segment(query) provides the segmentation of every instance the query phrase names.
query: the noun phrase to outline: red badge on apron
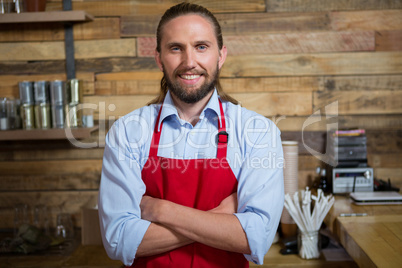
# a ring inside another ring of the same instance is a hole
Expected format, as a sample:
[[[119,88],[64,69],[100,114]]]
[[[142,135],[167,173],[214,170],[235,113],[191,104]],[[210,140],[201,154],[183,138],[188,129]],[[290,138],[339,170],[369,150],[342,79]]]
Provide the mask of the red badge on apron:
[[[228,136],[226,130],[224,114],[221,102],[219,101],[221,116],[221,125],[218,120],[219,128],[217,140],[218,141],[217,158],[211,159],[174,159],[159,157],[157,155],[163,122],[158,133],[158,124],[162,108],[160,110],[156,121],[150,149],[149,157],[142,171],[142,178],[146,186],[146,195],[157,198],[169,200],[175,203],[205,211],[215,208],[221,203],[221,201],[237,190],[237,180],[232,171],[226,159]],[[209,267],[249,267],[248,262],[243,254],[230,252],[210,247],[196,242],[161,254],[148,257],[141,257],[134,260],[133,267],[198,267],[202,268]]]

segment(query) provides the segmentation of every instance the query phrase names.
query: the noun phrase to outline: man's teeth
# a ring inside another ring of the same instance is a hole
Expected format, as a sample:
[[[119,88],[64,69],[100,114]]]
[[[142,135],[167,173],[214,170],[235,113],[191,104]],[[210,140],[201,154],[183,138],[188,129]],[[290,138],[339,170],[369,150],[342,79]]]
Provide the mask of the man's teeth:
[[[195,79],[201,76],[199,75],[181,75],[180,77],[184,79],[189,80]]]

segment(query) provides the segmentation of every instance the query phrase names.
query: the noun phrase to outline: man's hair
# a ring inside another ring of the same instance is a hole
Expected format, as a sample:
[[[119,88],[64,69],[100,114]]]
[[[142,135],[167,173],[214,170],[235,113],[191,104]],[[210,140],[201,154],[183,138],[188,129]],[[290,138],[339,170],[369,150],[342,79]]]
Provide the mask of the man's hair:
[[[193,14],[198,15],[208,20],[213,26],[219,50],[221,50],[223,46],[223,41],[221,28],[219,23],[213,14],[207,9],[201,6],[196,4],[188,3],[183,2],[168,9],[161,18],[157,28],[156,36],[157,42],[157,46],[156,48],[157,52],[161,53],[161,42],[163,29],[165,25],[170,21],[178,17],[186,15]],[[161,80],[160,86],[160,92],[159,96],[152,100],[148,105],[153,104],[162,103],[167,93],[168,89],[165,76],[163,76]],[[219,95],[222,100],[229,101],[235,104],[238,104],[238,101],[233,98],[224,92],[223,92],[218,75],[215,86]]]

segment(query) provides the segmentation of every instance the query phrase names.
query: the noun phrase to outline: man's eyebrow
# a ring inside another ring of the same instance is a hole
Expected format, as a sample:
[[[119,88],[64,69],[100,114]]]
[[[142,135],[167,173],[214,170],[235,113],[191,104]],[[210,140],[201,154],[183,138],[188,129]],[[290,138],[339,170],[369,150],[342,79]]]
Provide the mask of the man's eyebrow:
[[[213,42],[206,40],[198,40],[200,41],[196,41],[195,44],[198,45],[202,44],[206,44],[210,46],[214,43]]]
[[[181,47],[184,45],[182,43],[176,42],[169,42],[171,43],[167,43],[166,46],[167,47],[173,47],[177,46]]]
[[[195,44],[197,45],[201,44],[205,44],[209,45],[209,46],[213,44],[213,42],[206,40],[198,40],[200,41],[196,41]]]
[[[186,46],[182,43],[178,42],[171,42],[166,44],[166,47],[181,47]],[[195,44],[196,45],[206,44],[206,45],[210,46],[214,43],[213,42],[206,40],[198,40],[200,41],[196,41]]]

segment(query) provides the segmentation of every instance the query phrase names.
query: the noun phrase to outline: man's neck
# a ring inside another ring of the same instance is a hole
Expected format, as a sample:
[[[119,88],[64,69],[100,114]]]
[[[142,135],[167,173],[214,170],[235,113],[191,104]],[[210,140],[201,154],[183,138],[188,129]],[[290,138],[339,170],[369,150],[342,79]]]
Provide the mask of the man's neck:
[[[212,91],[202,99],[199,101],[195,103],[186,103],[180,100],[173,94],[171,94],[172,100],[175,105],[178,112],[179,117],[184,120],[185,120],[190,123],[194,126],[199,120],[200,115],[210,99],[214,91]]]

